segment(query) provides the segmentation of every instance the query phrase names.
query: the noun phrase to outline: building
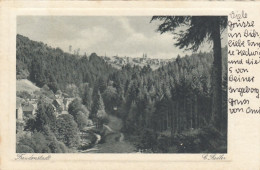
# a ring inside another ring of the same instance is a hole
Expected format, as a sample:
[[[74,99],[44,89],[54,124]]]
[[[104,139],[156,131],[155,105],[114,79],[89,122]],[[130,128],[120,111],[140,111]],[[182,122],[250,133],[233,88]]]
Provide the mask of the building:
[[[64,110],[68,110],[69,106],[69,104],[75,99],[73,98],[66,98],[63,100],[64,106]]]
[[[37,110],[38,106],[37,101],[29,101],[29,103],[33,105],[35,112]]]
[[[28,117],[34,116],[36,111],[36,108],[32,105],[34,104],[27,103],[22,107],[23,115],[23,116]]]
[[[54,112],[56,112],[56,107],[52,104],[49,105],[53,108]]]
[[[19,120],[23,120],[23,110],[20,102],[18,100],[16,103],[16,119]]]
[[[61,111],[65,110],[65,105],[64,107],[63,99],[56,99],[54,100],[53,100],[52,104],[56,107],[56,111],[58,112],[62,112]]]

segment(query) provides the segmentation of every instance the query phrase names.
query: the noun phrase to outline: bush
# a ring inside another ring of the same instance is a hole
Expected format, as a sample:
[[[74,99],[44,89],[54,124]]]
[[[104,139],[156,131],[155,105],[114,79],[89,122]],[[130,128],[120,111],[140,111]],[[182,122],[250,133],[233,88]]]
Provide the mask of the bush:
[[[16,152],[19,153],[34,153],[34,151],[30,146],[26,145],[18,144],[16,147]]]
[[[170,137],[164,136],[162,135],[158,137],[158,145],[157,143],[158,151],[160,152],[167,153],[169,152],[170,142]]]
[[[30,137],[30,135],[25,135],[21,137],[17,144],[17,153],[63,153],[67,152],[67,148],[66,147],[63,143],[58,141],[53,133],[48,126],[45,126],[42,132],[33,132]]]
[[[201,147],[208,152],[219,153],[226,153],[227,151],[227,140],[226,142],[227,137],[225,133],[222,133],[212,126],[209,126],[202,128],[200,132],[199,137],[201,140]]]
[[[22,122],[16,121],[16,133],[19,131],[23,131],[24,127],[24,122]]]
[[[35,118],[29,118],[26,123],[26,124],[24,128],[25,131],[33,131],[34,130],[36,125],[35,122]]]
[[[134,124],[133,121],[129,120],[131,119],[126,119],[124,123],[124,125],[122,131],[128,134],[132,134],[131,135],[135,134],[135,132],[138,132],[137,128]]]
[[[135,144],[138,149],[145,150],[152,150],[154,152],[156,149],[157,151],[157,145],[158,143],[156,134],[150,131],[139,129],[138,139],[139,139],[136,144]]]
[[[227,153],[227,148],[226,135],[221,133],[215,128],[211,126],[207,126],[202,128],[193,130],[188,130],[178,134],[176,134],[172,137],[161,135],[157,135],[156,132],[140,129],[137,130],[137,139],[136,137],[137,142],[135,143],[136,147],[146,153],[150,152],[157,153]]]
[[[59,147],[61,151],[61,153],[67,153],[68,151],[68,149],[65,145],[65,144],[59,141],[58,140]]]
[[[88,141],[89,142],[84,142],[80,144],[82,145],[79,145],[78,149],[83,150],[89,149],[90,148],[94,146],[97,139],[97,138],[94,133],[90,131],[90,132],[85,133],[83,137],[82,135],[81,138],[83,138],[83,139]]]
[[[174,143],[177,147],[178,153],[199,153],[200,151],[200,146],[199,148],[200,141],[197,137],[197,135],[191,134],[185,134],[181,133],[183,134],[179,134],[175,136],[174,137]]]
[[[177,146],[177,149],[179,153],[209,153],[207,152],[214,153],[225,153],[226,151],[226,139],[222,133],[221,133],[215,128],[211,126],[207,126],[200,129],[187,131],[180,134],[175,135],[173,140],[173,144]]]
[[[31,94],[26,91],[18,91],[16,94],[16,96],[21,98],[24,99],[31,99],[32,98]]]
[[[77,147],[79,143],[79,137],[77,124],[74,120],[72,115],[68,114],[63,114],[65,115],[60,115],[57,120],[56,127],[56,136],[58,140],[63,142],[66,146],[71,147]]]
[[[50,153],[51,151],[51,150],[48,146],[48,142],[43,134],[39,132],[35,132],[34,134],[33,132],[32,138],[34,151],[37,153]]]
[[[74,117],[76,123],[77,123],[79,130],[83,130],[85,126],[86,127],[88,124],[88,120],[84,113],[80,111],[76,113]]]

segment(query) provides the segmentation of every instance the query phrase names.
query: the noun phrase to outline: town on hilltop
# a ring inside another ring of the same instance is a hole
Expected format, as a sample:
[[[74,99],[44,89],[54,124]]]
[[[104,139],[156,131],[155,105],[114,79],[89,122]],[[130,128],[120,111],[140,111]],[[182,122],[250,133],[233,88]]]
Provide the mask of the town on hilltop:
[[[121,68],[121,67],[126,65],[129,64],[132,66],[133,65],[137,65],[142,67],[145,66],[149,65],[152,69],[153,70],[155,70],[162,66],[167,64],[168,63],[176,60],[176,58],[166,59],[155,58],[151,58],[147,57],[147,54],[143,54],[143,56],[141,57],[133,57],[135,58],[125,56],[123,57],[115,56],[111,57],[103,56],[102,58],[108,63],[117,68]]]

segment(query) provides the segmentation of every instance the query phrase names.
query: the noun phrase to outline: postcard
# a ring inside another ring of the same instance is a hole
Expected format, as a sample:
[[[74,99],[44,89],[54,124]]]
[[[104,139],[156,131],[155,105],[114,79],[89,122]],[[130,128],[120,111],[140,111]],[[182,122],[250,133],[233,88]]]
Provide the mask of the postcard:
[[[207,169],[260,169],[260,115],[259,98],[260,80],[259,74],[260,54],[260,2],[214,2],[202,1],[198,2],[158,1],[28,1],[2,1],[0,5],[1,9],[1,51],[0,55],[1,65],[0,73],[1,77],[1,154],[0,165],[1,169]]]

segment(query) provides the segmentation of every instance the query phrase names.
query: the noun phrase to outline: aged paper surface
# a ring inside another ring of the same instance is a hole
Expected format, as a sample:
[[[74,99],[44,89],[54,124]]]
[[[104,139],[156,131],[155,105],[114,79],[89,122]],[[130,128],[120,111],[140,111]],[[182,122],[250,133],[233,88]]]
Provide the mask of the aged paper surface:
[[[33,154],[46,157],[50,155],[49,160],[19,160],[15,150],[16,143],[15,126],[15,117],[16,89],[16,29],[18,16],[142,16],[165,15],[222,15],[230,17],[232,11],[238,12],[245,11],[249,21],[254,21],[254,29],[260,33],[260,3],[256,2],[155,2],[150,2],[146,1],[140,2],[104,2],[100,1],[94,2],[72,1],[74,2],[50,1],[39,2],[31,1],[2,1],[0,4],[0,35],[1,39],[0,46],[0,75],[1,79],[0,83],[1,111],[0,165],[1,169],[105,169],[260,169],[260,114],[248,114],[244,113],[232,114],[228,111],[228,149],[224,160],[207,160],[203,159],[203,154],[90,154],[86,153],[74,154]],[[255,81],[252,87],[260,88],[259,65],[249,65],[244,64],[243,68],[250,70],[250,75],[255,75]],[[249,105],[241,106],[245,112],[248,107],[259,109],[259,99],[253,94],[246,97],[251,101]],[[241,87],[243,83],[228,82],[230,86]],[[259,51],[258,58],[260,55],[260,51],[259,47],[249,47],[253,51]],[[240,98],[239,94],[232,94],[228,93],[229,97]],[[241,30],[242,35],[244,32],[244,28],[240,27],[235,30]],[[242,65],[232,65],[233,69]],[[248,40],[244,36],[240,39]]]

